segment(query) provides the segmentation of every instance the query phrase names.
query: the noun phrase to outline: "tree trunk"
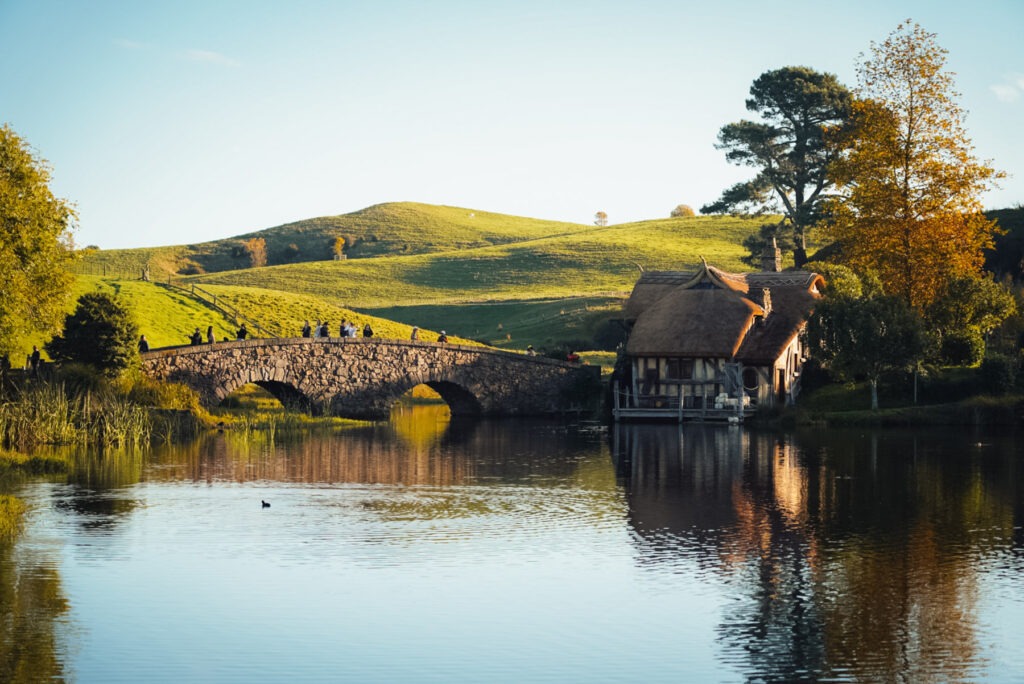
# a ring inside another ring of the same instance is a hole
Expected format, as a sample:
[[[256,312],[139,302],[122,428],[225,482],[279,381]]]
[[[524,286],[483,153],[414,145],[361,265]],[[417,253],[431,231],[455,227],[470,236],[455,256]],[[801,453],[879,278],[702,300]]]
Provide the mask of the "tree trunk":
[[[802,230],[795,234],[794,259],[795,266],[798,270],[808,261],[807,257],[805,236]]]
[[[879,406],[878,401],[878,394],[877,390],[878,378],[870,378],[871,396],[871,410],[878,410]]]

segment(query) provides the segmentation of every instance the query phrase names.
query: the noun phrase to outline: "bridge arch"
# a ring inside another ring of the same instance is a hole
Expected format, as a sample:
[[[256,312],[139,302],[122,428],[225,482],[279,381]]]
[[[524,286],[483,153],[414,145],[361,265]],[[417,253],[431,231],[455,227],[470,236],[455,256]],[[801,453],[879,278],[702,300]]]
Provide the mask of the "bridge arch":
[[[142,354],[143,371],[152,377],[186,384],[196,390],[204,404],[212,407],[241,385],[252,383],[263,387],[283,401],[302,401],[314,412],[326,411],[346,417],[376,419],[386,418],[395,400],[418,383],[431,387],[448,403],[454,415],[546,415],[581,407],[569,405],[570,388],[578,387],[581,376],[599,383],[599,368],[488,348],[379,338],[284,338],[249,340],[160,349]]]
[[[284,406],[286,410],[298,410],[311,413],[315,415],[320,412],[316,404],[307,396],[291,384],[277,381],[260,381],[239,384],[225,395],[225,399],[239,389],[247,384],[255,385],[268,392]]]

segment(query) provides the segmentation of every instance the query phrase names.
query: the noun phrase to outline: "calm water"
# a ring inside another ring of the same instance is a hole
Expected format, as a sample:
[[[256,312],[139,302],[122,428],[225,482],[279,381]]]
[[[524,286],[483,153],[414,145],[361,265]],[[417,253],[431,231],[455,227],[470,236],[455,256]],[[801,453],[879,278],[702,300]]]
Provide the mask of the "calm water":
[[[73,476],[17,487],[30,509],[25,530],[15,543],[0,543],[0,680],[102,682],[628,682],[833,680],[846,681],[1019,681],[1024,680],[1024,480],[1020,435],[960,431],[773,434],[728,427],[633,426],[608,432],[586,426],[504,421],[451,426],[432,411],[397,414],[393,424],[326,435],[269,438],[219,434],[187,447],[158,450],[143,457],[117,453],[82,458]]]

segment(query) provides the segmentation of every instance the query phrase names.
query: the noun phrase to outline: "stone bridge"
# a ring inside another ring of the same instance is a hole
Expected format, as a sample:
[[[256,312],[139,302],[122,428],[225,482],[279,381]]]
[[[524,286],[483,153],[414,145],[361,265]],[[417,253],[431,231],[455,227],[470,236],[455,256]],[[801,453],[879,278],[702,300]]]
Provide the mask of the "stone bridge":
[[[288,406],[305,406],[312,412],[355,418],[386,419],[393,403],[411,388],[421,383],[433,388],[448,403],[453,415],[487,415],[491,416],[555,414],[587,405],[598,398],[599,368],[481,347],[374,338],[284,338],[250,340],[157,349],[141,355],[143,371],[151,377],[187,385],[197,391],[204,405],[215,406],[237,388],[250,382],[264,388]]]

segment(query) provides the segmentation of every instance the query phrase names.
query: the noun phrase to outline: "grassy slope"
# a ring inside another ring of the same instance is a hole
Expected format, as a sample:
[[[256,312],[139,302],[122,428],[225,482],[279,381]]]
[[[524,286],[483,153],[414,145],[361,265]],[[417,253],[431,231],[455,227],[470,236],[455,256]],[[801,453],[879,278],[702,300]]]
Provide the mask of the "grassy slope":
[[[237,324],[218,310],[184,293],[151,283],[79,275],[76,285],[75,298],[85,292],[98,289],[117,294],[134,314],[141,333],[145,334],[154,348],[188,343],[188,335],[198,326],[205,337],[207,325],[212,325],[217,339],[234,339]],[[400,323],[348,310],[306,295],[247,288],[223,288],[222,294],[235,306],[263,325],[272,325],[290,335],[299,336],[303,321],[308,318],[312,322],[319,318],[329,320],[331,335],[337,335],[341,319],[353,320],[360,328],[369,322],[377,336],[401,339],[409,338],[410,327]],[[436,339],[436,334],[426,330],[420,338],[427,340]],[[453,342],[468,343],[454,338]]]
[[[475,248],[585,231],[590,226],[511,216],[461,208],[410,203],[390,203],[371,207],[349,214],[308,219],[231,238],[204,243],[156,248],[90,251],[82,253],[81,272],[90,274],[117,273],[134,278],[148,263],[155,277],[161,277],[192,264],[209,273],[247,267],[247,259],[234,256],[236,249],[246,238],[259,237],[266,239],[269,264],[331,260],[330,247],[336,237],[344,237],[350,245],[345,251],[350,258],[359,259],[391,255],[410,255]],[[295,245],[299,250],[294,257],[287,256],[288,245]]]
[[[328,319],[334,335],[341,318],[354,319],[360,326],[368,319],[381,336],[407,337],[409,323],[520,350],[530,343],[540,348],[562,341],[590,338],[598,325],[616,316],[619,303],[632,287],[640,265],[647,269],[693,268],[702,256],[724,269],[743,270],[741,240],[755,230],[759,222],[725,217],[662,219],[599,228],[507,216],[457,208],[399,203],[381,205],[340,217],[328,217],[290,224],[257,234],[283,242],[311,244],[341,226],[362,237],[353,254],[390,250],[399,254],[234,270],[175,279],[181,283],[195,282],[244,311],[251,320],[286,331],[298,331],[303,320]],[[178,344],[196,326],[214,325],[218,339],[231,334],[236,325],[221,314],[180,294],[136,281],[116,281],[82,276],[82,284],[103,282],[127,295],[153,345]],[[137,279],[143,263],[171,262],[205,248],[217,260],[216,251],[238,243],[237,239],[199,245],[95,252],[82,261],[87,270],[103,270]],[[403,322],[395,323],[371,318],[370,314]]]
[[[756,228],[756,222],[725,217],[701,217],[685,219],[666,219],[590,229],[574,235],[544,238],[506,245],[429,254],[289,265],[194,276],[186,280],[207,284],[255,287],[310,294],[351,307],[360,308],[574,297],[629,293],[637,275],[637,263],[647,269],[692,268],[702,255],[711,263],[732,270],[747,270],[739,260],[743,254],[742,239]]]

